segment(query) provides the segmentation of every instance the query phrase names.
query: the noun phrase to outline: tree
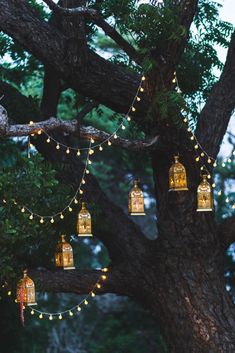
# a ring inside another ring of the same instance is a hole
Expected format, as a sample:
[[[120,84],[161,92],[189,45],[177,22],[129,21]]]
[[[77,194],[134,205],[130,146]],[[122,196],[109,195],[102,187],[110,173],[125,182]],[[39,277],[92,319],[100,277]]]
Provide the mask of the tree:
[[[190,104],[191,121],[196,125],[195,135],[200,144],[211,157],[216,158],[235,104],[235,33],[231,37],[227,58],[220,79],[216,83],[212,71],[214,66],[220,66],[212,48],[215,42],[227,46],[226,38],[231,32],[231,26],[215,20],[217,15],[216,4],[212,1],[182,0],[166,1],[160,6],[155,2],[139,5],[134,1],[118,2],[91,2],[88,8],[83,0],[60,1],[57,6],[52,0],[44,0],[54,14],[48,21],[43,20],[36,9],[34,1],[18,0],[0,0],[0,28],[18,44],[44,65],[45,71],[41,112],[34,113],[38,121],[44,120],[57,115],[57,108],[62,91],[69,86],[82,96],[89,98],[89,103],[85,108],[85,113],[99,103],[119,113],[125,113],[131,105],[141,78],[143,68],[146,72],[145,94],[138,104],[138,108],[133,117],[136,124],[146,136],[146,141],[140,142],[117,139],[117,144],[129,150],[142,151],[143,155],[150,154],[155,184],[157,208],[158,237],[155,241],[146,239],[139,227],[117,206],[108,198],[92,175],[88,176],[87,195],[92,201],[99,204],[101,217],[105,220],[105,230],[95,233],[107,248],[111,261],[109,278],[99,293],[111,292],[131,297],[149,309],[158,320],[171,353],[199,353],[233,352],[235,348],[235,337],[234,333],[235,315],[234,306],[225,288],[223,270],[226,249],[234,240],[234,215],[218,224],[214,214],[196,213],[196,190],[200,180],[200,169],[195,162],[194,145],[189,143],[188,133],[182,123],[181,108],[187,109],[181,95],[175,92],[172,81],[175,70],[179,72],[178,76],[183,93]],[[45,290],[57,292],[87,293],[100,275],[99,271],[74,271],[70,273],[32,270],[32,275],[40,280]],[[57,168],[58,178],[73,185],[78,183],[83,164],[72,154],[65,160],[64,153],[58,152],[39,138],[33,141],[38,150],[52,163],[62,163],[66,166],[61,170]],[[78,125],[75,121],[63,122],[51,119],[36,126],[54,132],[58,140],[66,142],[70,140],[64,131],[87,138],[103,139],[105,133]],[[122,62],[111,62],[101,57],[87,45],[95,30],[94,24],[103,30],[122,50]],[[186,168],[189,182],[189,192],[168,193],[168,172],[172,159],[172,155],[178,151]],[[2,136],[20,136],[32,133],[30,125],[9,125],[6,115],[2,114],[0,131]],[[18,92],[14,92],[24,106],[24,123],[29,123],[32,104]],[[204,41],[197,41],[188,31],[195,15],[195,25]],[[198,98],[206,103],[198,117],[196,111]],[[107,21],[110,17],[116,19],[116,27],[112,27]],[[11,107],[6,95],[5,105],[10,115]],[[190,68],[192,76],[186,78],[191,62],[196,67]],[[6,83],[2,83],[5,91],[11,90]],[[211,163],[208,167],[211,174],[214,168]],[[131,44],[131,33],[136,42]],[[29,114],[25,114],[27,105]]]

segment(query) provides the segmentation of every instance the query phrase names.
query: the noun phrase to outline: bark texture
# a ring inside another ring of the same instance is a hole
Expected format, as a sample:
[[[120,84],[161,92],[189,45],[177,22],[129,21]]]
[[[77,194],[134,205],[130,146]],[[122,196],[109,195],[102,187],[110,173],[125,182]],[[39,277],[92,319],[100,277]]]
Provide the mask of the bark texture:
[[[94,176],[88,175],[85,192],[92,201],[98,204],[101,211],[100,217],[106,220],[106,230],[101,232],[95,226],[95,234],[105,245],[109,251],[111,262],[107,280],[99,293],[111,292],[129,296],[139,302],[151,311],[158,321],[166,339],[170,353],[235,353],[235,312],[233,304],[225,289],[223,274],[223,264],[226,247],[234,240],[234,218],[225,221],[220,225],[216,224],[214,213],[196,213],[196,189],[200,179],[198,168],[194,162],[194,152],[184,131],[176,134],[170,123],[164,123],[160,128],[160,136],[152,147],[151,155],[157,202],[157,214],[159,235],[157,240],[151,241],[146,239],[138,226],[117,206],[105,195]],[[86,47],[84,32],[86,24],[82,18],[77,19],[75,12],[80,16],[84,6],[83,1],[72,1],[68,4],[70,9],[63,10],[63,1],[59,2],[58,16],[47,23],[41,20],[25,0],[0,0],[0,27],[40,60],[45,64],[44,90],[40,113],[34,114],[35,120],[49,119],[57,114],[57,106],[61,91],[61,79],[65,80],[68,86],[89,97],[119,112],[126,112],[135,94],[140,77],[115,64],[106,61]],[[210,97],[201,115],[197,130],[197,137],[210,155],[216,157],[232,111],[235,105],[234,47],[235,39],[233,35],[224,71],[219,82],[213,89]],[[186,34],[180,41],[168,41],[164,52],[156,58],[156,65],[161,67],[161,80],[157,74],[155,80],[147,79],[150,94],[141,101],[135,119],[146,130],[144,118],[153,94],[162,87],[162,77],[166,89],[170,88],[173,73],[187,40]],[[99,271],[81,271],[55,272],[33,270],[32,275],[42,283],[42,287],[49,291],[69,291],[77,293],[87,293],[100,275]],[[68,156],[62,151],[57,151],[39,137],[35,142],[37,149],[56,166],[59,179],[74,185],[79,183],[83,166],[73,153]],[[32,102],[28,100],[6,84],[0,82],[5,94],[2,104],[11,112],[10,117],[20,124],[29,122]],[[172,155],[174,151],[179,151],[187,171],[189,192],[168,192],[168,176]],[[53,131],[54,137],[63,143],[68,144],[69,138],[63,131],[75,133],[79,130],[82,137],[89,138],[94,131],[89,127],[80,127],[77,122],[64,122],[52,120],[47,120],[36,125]],[[180,14],[179,21],[186,29],[187,33],[197,7],[197,1],[193,0],[174,1]],[[3,110],[0,133],[9,136],[32,132],[30,125],[9,125]],[[19,108],[15,113],[9,98],[13,93],[22,104],[25,121],[19,121]],[[72,14],[71,24],[65,17]],[[162,54],[165,61],[163,67],[160,58]],[[89,65],[89,70],[83,72],[82,68]],[[52,0],[45,1],[53,8]],[[104,133],[95,131],[96,135],[103,136]],[[120,140],[120,147],[128,143]],[[79,39],[75,36],[80,27]],[[63,169],[57,166],[63,164]]]

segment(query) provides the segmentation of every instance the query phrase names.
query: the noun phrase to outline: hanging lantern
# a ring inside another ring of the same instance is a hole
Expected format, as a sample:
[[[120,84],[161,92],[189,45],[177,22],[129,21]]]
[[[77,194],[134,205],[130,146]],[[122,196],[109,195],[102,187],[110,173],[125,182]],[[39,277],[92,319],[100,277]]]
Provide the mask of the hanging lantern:
[[[134,186],[129,193],[128,208],[130,216],[131,215],[137,216],[140,215],[145,215],[144,204],[144,196],[142,191],[139,187],[138,184],[138,180],[135,180],[134,182]]]
[[[33,281],[27,274],[27,269],[26,271],[25,269],[23,278],[18,282],[17,289],[17,300],[16,298],[17,303],[20,303],[26,306],[27,305],[28,306],[37,305],[37,303],[35,301],[35,286]]]
[[[178,156],[174,156],[175,161],[171,167],[169,171],[169,191],[186,191],[188,190],[187,183],[186,172],[185,167],[178,161],[179,157]]]
[[[203,178],[201,182],[198,187],[197,192],[197,202],[198,206],[197,210],[198,212],[203,211],[213,211],[213,201],[212,190],[211,186],[207,180],[207,175],[203,175],[202,178]]]
[[[56,248],[55,257],[56,267],[58,268],[62,268],[65,270],[75,269],[74,264],[73,254],[73,250],[70,244],[65,241],[65,235],[61,235],[61,239],[58,243]]]
[[[77,230],[78,236],[92,236],[91,221],[91,216],[88,210],[86,209],[85,202],[82,202],[82,207],[78,215],[77,226]]]

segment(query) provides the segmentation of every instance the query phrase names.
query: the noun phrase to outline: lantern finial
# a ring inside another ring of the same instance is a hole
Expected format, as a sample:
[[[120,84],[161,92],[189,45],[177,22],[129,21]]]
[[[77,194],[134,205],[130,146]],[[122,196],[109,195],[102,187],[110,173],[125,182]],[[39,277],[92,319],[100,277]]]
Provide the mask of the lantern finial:
[[[184,166],[179,162],[179,156],[175,154],[174,159],[175,160],[173,164],[170,168],[169,173],[169,191],[186,191],[188,190],[187,183],[186,171]]]
[[[138,183],[138,179],[134,180],[134,184],[133,188],[129,191],[128,206],[129,214],[135,216],[141,215],[145,215],[144,204],[144,196],[142,190],[139,188]]]

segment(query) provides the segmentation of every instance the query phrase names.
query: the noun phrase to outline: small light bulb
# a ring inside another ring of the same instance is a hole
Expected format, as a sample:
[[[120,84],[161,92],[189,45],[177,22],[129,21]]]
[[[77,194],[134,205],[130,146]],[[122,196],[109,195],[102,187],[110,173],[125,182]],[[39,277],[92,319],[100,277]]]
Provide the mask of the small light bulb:
[[[42,217],[40,220],[41,225],[42,224],[44,223],[44,219]]]
[[[95,141],[92,137],[90,141],[92,143],[94,143]]]
[[[80,189],[79,193],[82,195],[83,194],[83,190]]]
[[[31,121],[30,120],[29,125],[33,125],[34,123],[35,122]]]
[[[127,121],[131,121],[131,117],[127,116]]]
[[[78,204],[78,201],[75,197],[74,202],[76,204]]]
[[[201,171],[204,169],[202,165],[200,168]]]
[[[72,317],[73,316],[73,312],[71,311],[69,311],[69,315]]]
[[[106,275],[102,275],[101,279],[102,277],[102,280],[106,280],[107,278],[107,276]]]
[[[215,184],[214,182],[212,185],[212,186],[214,189],[216,185]]]
[[[147,80],[146,79],[145,75],[144,77],[143,75],[141,79],[143,80],[141,81],[143,81]]]
[[[70,211],[68,212],[72,212],[73,209],[69,206],[68,210]]]
[[[98,282],[97,285],[96,285],[99,290],[101,287],[101,286]]]
[[[58,143],[56,146],[57,151],[58,150],[60,149],[60,145]]]
[[[21,209],[22,214],[23,213],[25,212],[25,208],[23,206]]]
[[[108,268],[104,268],[103,267],[102,272],[108,272]]]
[[[90,173],[88,169],[86,169],[86,174],[89,174]]]
[[[194,147],[195,149],[199,149],[197,148],[199,147],[197,143]]]
[[[108,140],[108,145],[111,146],[112,144],[110,140]]]
[[[89,155],[90,155],[94,154],[94,150],[92,149],[89,150]]]
[[[193,135],[189,138],[192,140],[194,140],[194,136]]]
[[[204,157],[205,156],[204,152],[201,152],[201,157]]]
[[[91,166],[92,162],[91,160],[90,160],[88,160],[88,164],[90,164]]]
[[[114,139],[117,139],[118,137],[116,133],[114,135]]]
[[[95,293],[93,291],[91,294],[92,297],[95,297]]]
[[[51,314],[49,317],[49,320],[53,320],[53,316]]]
[[[198,155],[195,159],[197,163],[198,161],[199,163],[200,158]]]
[[[134,112],[136,111],[136,108],[132,106],[131,110]]]
[[[136,99],[138,102],[142,99],[140,97],[136,97]]]
[[[208,179],[211,179],[211,175],[209,173],[207,176]]]
[[[50,138],[48,137],[46,141],[48,143],[50,143]]]
[[[77,306],[77,310],[80,311],[81,311],[81,307],[79,306]]]
[[[190,127],[186,130],[189,132],[191,132],[191,128]]]
[[[125,125],[123,125],[121,126],[122,130],[125,130],[126,129]]]
[[[42,319],[43,317],[42,313],[41,315],[40,313],[39,318]]]
[[[185,123],[189,120],[187,118],[186,116],[183,120]]]
[[[68,147],[66,150],[67,155],[68,154],[70,153],[70,149]]]
[[[231,158],[228,158],[228,162],[231,163],[232,162]]]
[[[103,149],[103,147],[101,146],[99,146],[99,150],[102,151]]]
[[[144,92],[144,88],[141,87],[140,90],[140,92]]]
[[[85,298],[84,303],[86,305],[88,305],[88,302]]]
[[[226,165],[223,161],[222,166],[223,167],[227,166]]]
[[[85,184],[86,183],[84,179],[82,179],[82,184]]]
[[[235,204],[234,205],[233,203],[232,208],[235,209]]]
[[[34,313],[34,310],[31,310],[31,315],[34,315],[35,311]]]
[[[227,197],[225,201],[227,204],[229,202],[229,198]]]
[[[217,165],[216,160],[213,164],[213,167],[216,167]]]
[[[60,215],[60,219],[64,219],[64,216],[62,212]]]
[[[80,156],[81,154],[79,149],[77,152],[77,156]]]
[[[212,162],[210,158],[208,158],[207,162],[210,164]]]
[[[218,196],[221,196],[222,195],[222,191],[220,189],[218,192]]]
[[[38,130],[37,133],[39,135],[43,134],[42,133],[42,130]]]
[[[63,320],[61,319],[63,318],[61,314],[59,316],[59,320]]]
[[[8,291],[7,294],[9,296],[11,296],[12,292],[10,291]]]
[[[52,217],[50,221],[53,225],[54,222],[54,218]]]
[[[33,220],[33,215],[32,213],[29,217],[30,220]]]

